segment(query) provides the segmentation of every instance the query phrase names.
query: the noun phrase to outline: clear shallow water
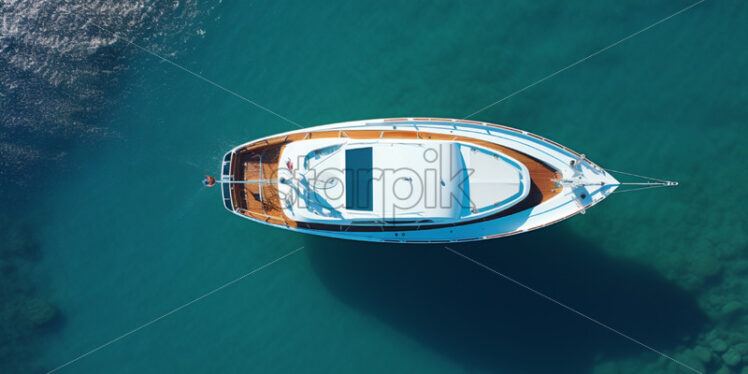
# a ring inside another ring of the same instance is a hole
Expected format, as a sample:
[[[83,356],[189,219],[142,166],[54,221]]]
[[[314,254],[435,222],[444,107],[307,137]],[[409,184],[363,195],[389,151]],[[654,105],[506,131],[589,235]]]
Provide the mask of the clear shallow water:
[[[305,250],[63,369],[68,372],[162,372],[166,371],[349,372],[658,372],[679,370],[645,350],[460,259],[439,247],[384,246],[314,238],[253,224],[224,212],[217,190],[206,190],[198,183],[204,173],[215,173],[224,152],[239,143],[294,127],[151,57],[120,46],[125,65],[110,93],[112,102],[91,124],[110,130],[113,135],[69,149],[63,168],[22,193],[35,196],[21,216],[41,254],[24,267],[41,295],[59,310],[58,320],[25,344],[31,352],[22,359],[49,370],[303,244]],[[743,363],[728,365],[722,355],[734,351],[748,363],[745,297],[748,290],[747,217],[739,202],[746,200],[744,171],[747,100],[743,85],[748,57],[741,47],[748,39],[746,6],[739,2],[706,2],[475,117],[533,131],[584,153],[603,166],[679,180],[680,188],[616,195],[583,215],[551,228],[513,238],[456,246],[459,250],[697,368],[741,372]],[[678,0],[669,4],[559,3],[458,5],[404,3],[339,5],[282,2],[271,4],[229,3],[198,11],[192,27],[147,42],[186,66],[302,124],[309,125],[366,118],[412,115],[462,117],[688,5]]]

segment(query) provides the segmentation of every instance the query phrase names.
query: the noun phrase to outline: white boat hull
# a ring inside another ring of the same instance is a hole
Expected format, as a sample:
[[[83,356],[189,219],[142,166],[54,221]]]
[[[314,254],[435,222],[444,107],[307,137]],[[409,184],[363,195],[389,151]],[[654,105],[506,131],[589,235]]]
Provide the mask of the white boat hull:
[[[472,241],[499,238],[535,230],[561,221],[583,212],[604,199],[618,187],[618,181],[606,171],[577,153],[557,143],[524,131],[488,123],[462,120],[423,118],[400,118],[396,119],[380,119],[338,123],[307,128],[256,140],[237,147],[227,154],[224,161],[232,159],[228,156],[248,146],[271,138],[324,131],[350,131],[363,130],[386,131],[394,130],[458,136],[492,143],[515,150],[540,161],[554,169],[564,182],[558,185],[559,192],[547,200],[528,209],[495,219],[443,227],[431,228],[426,225],[415,230],[399,231],[391,226],[381,231],[353,231],[312,229],[273,223],[243,214],[227,205],[228,209],[239,216],[265,224],[303,233],[343,239],[379,242],[408,243],[442,243]],[[227,181],[233,178],[226,172],[231,168],[223,167],[222,180]],[[224,202],[231,201],[231,197],[226,195],[228,189],[224,189]]]

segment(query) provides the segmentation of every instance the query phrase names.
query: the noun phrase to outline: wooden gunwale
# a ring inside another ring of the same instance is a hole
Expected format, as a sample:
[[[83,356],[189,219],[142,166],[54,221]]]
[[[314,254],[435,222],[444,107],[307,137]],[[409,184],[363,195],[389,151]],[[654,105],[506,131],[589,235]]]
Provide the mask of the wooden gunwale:
[[[463,225],[497,219],[534,207],[548,200],[560,192],[553,180],[560,176],[556,170],[539,160],[522,152],[487,141],[459,135],[399,130],[323,130],[323,131],[299,133],[276,137],[249,144],[238,152],[236,165],[232,165],[232,174],[245,180],[262,179],[275,179],[281,162],[279,158],[286,144],[303,139],[338,138],[347,137],[353,139],[423,139],[457,141],[475,144],[500,152],[524,164],[530,173],[531,183],[531,191],[525,199],[506,210],[481,218],[446,224],[439,224],[403,226],[388,225],[368,226],[297,222],[284,215],[276,183],[250,184],[231,184],[232,202],[237,212],[253,219],[289,227],[297,227],[315,230],[360,232],[389,231],[411,231],[421,229],[431,229]],[[263,155],[263,162],[257,166],[256,161],[258,153]],[[520,131],[502,126],[493,125],[507,130]],[[261,192],[262,199],[258,198]],[[507,233],[500,236],[513,234]]]

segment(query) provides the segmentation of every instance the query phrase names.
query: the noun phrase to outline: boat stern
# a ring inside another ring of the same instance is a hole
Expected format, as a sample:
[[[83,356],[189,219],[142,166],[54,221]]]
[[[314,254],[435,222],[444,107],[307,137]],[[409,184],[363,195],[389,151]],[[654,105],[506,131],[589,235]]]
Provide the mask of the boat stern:
[[[233,158],[234,152],[233,150],[226,153],[222,159],[221,170],[221,174],[220,181],[228,181],[232,180],[231,169],[232,171],[231,164]],[[221,183],[221,187],[223,203],[224,207],[228,210],[232,212],[234,211],[232,200],[231,191],[231,185],[228,183]]]

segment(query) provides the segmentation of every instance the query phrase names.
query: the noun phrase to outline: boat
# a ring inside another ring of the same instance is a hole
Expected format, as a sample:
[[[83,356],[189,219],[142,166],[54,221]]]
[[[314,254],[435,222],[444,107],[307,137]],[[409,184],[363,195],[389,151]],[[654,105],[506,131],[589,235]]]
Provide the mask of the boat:
[[[613,175],[580,154],[558,143],[526,131],[490,123],[458,119],[434,118],[389,118],[338,123],[307,128],[261,138],[232,148],[222,159],[220,182],[224,207],[236,215],[255,222],[297,232],[351,240],[400,243],[444,243],[482,240],[506,237],[542,228],[584,212],[614,192],[621,184]]]

